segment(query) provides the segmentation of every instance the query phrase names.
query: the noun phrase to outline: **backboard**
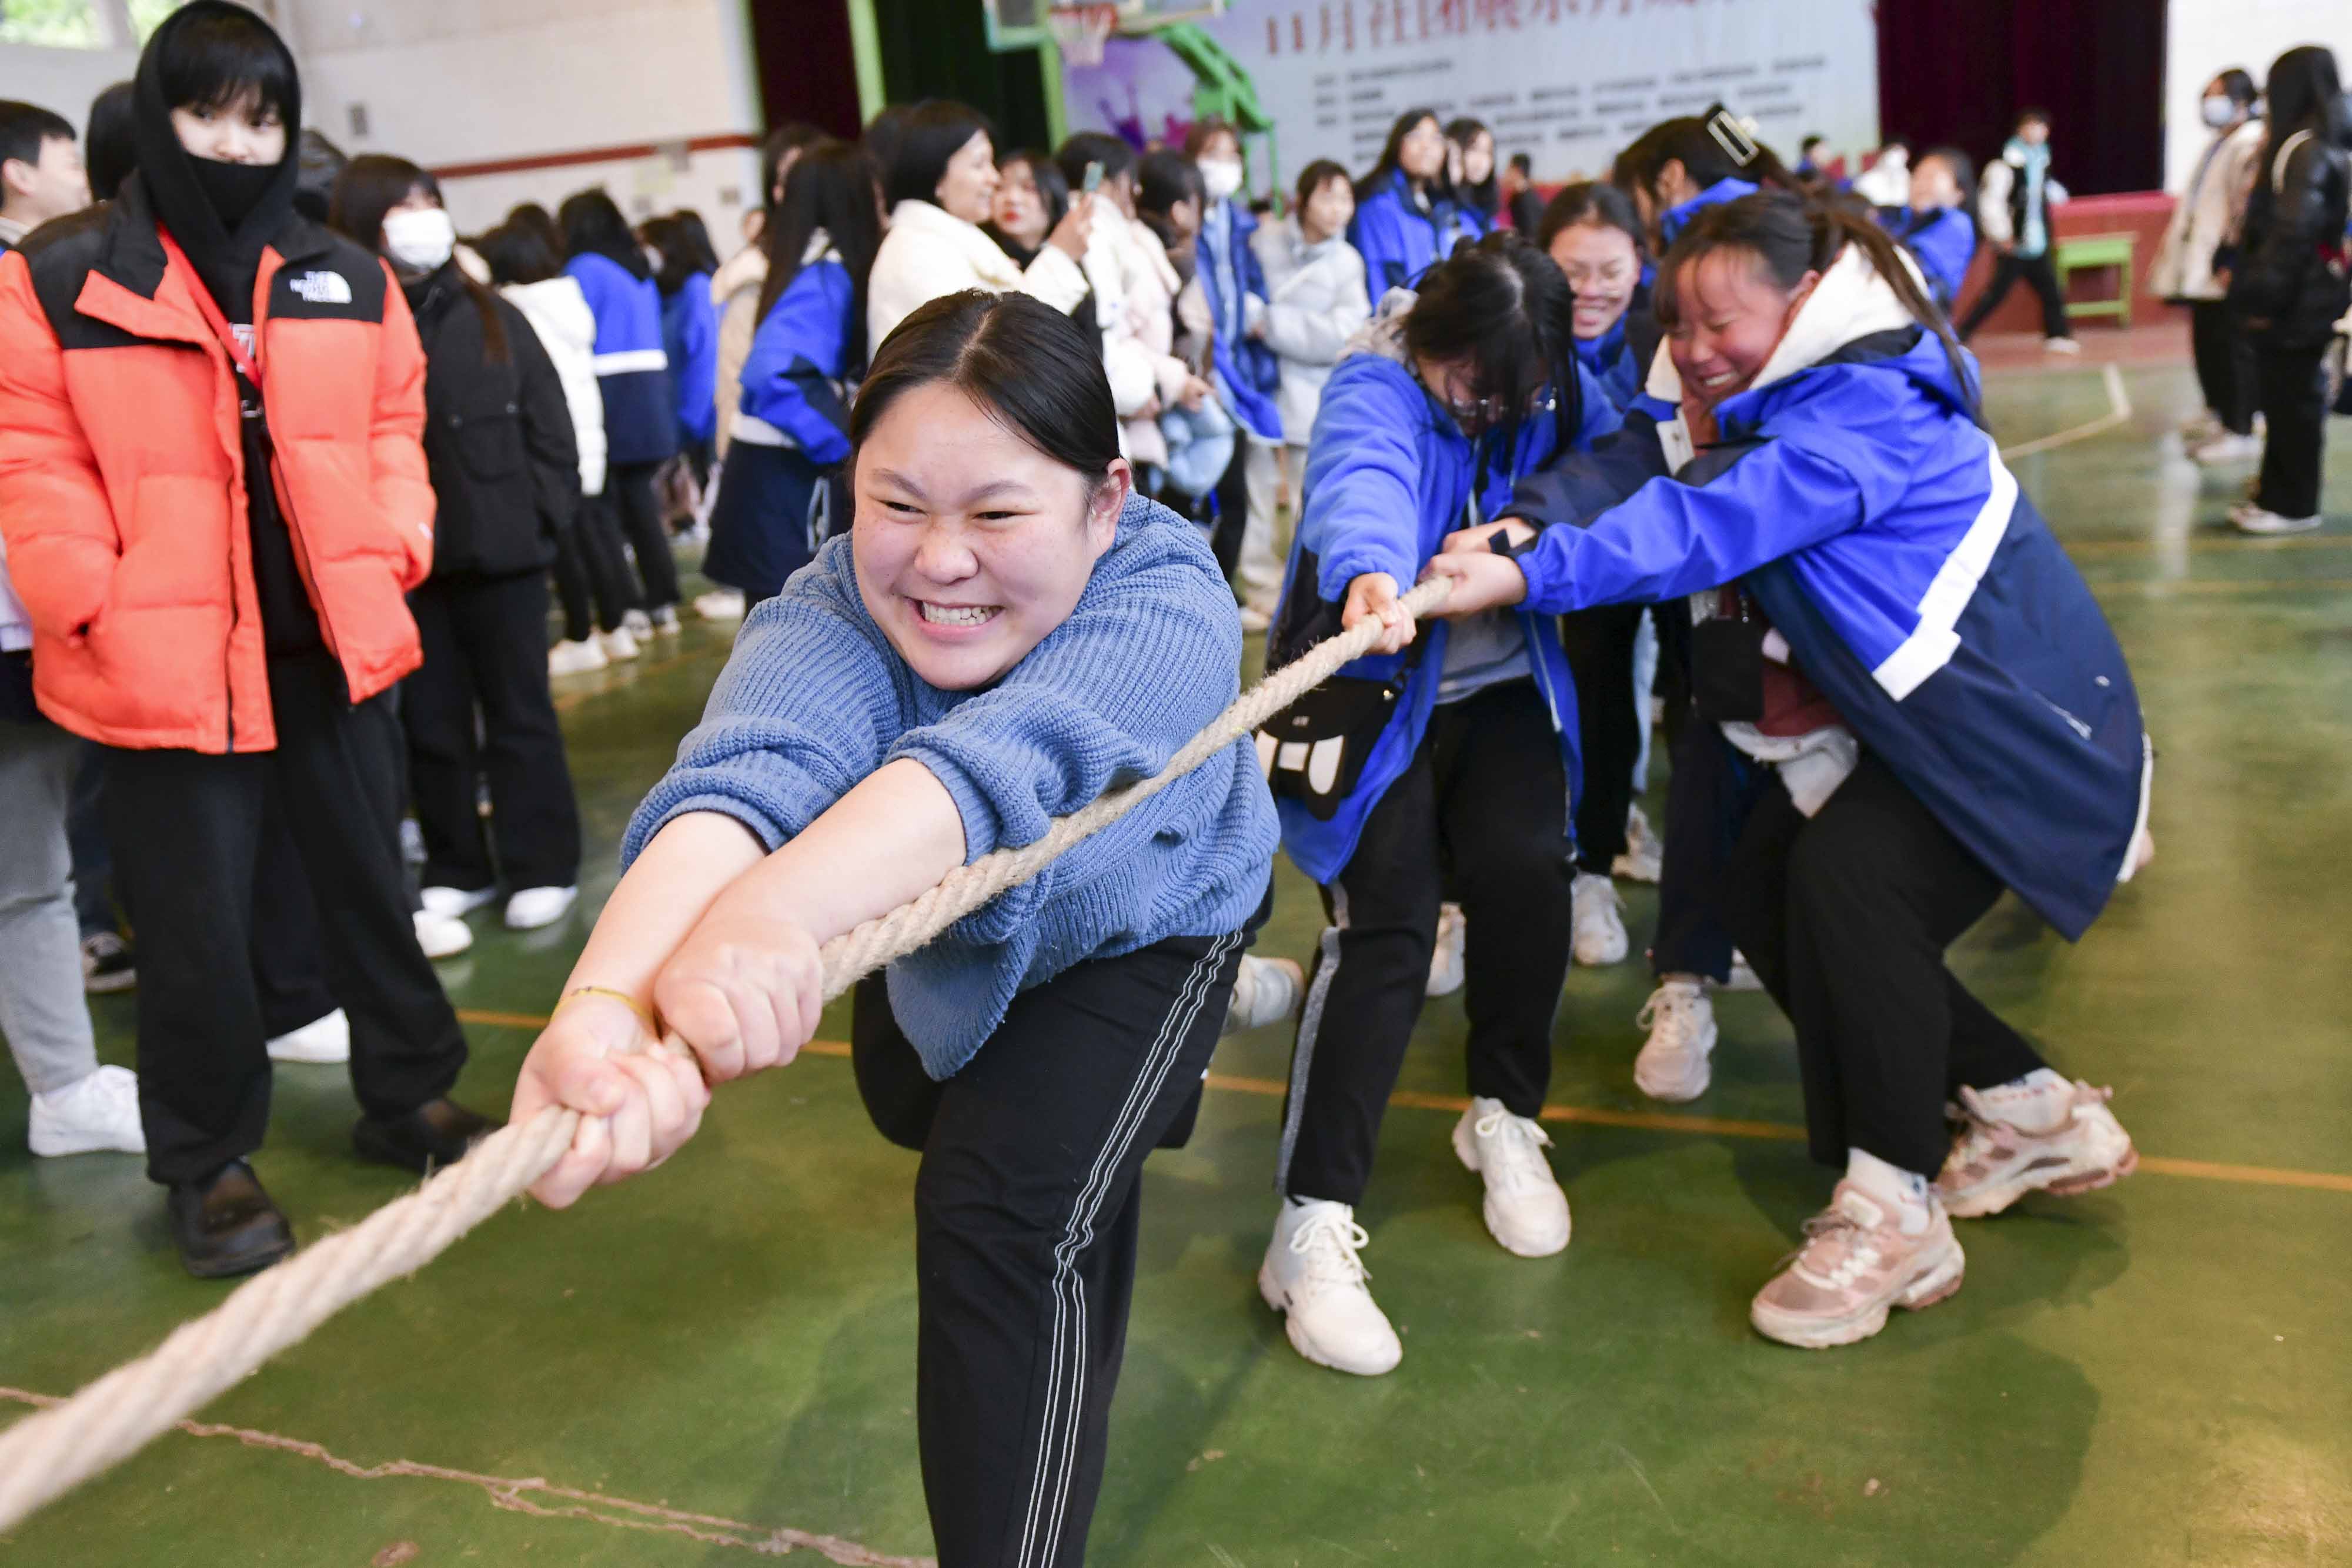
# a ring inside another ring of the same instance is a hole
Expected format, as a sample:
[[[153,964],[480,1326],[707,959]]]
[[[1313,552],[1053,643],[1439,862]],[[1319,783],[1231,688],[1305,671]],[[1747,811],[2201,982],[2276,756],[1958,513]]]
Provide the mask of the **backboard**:
[[[1032,47],[1053,41],[1047,19],[1053,0],[984,0],[990,46],[999,51]],[[1221,15],[1226,0],[1117,0],[1119,17],[1116,32],[1129,37],[1148,34],[1181,23],[1197,22]]]

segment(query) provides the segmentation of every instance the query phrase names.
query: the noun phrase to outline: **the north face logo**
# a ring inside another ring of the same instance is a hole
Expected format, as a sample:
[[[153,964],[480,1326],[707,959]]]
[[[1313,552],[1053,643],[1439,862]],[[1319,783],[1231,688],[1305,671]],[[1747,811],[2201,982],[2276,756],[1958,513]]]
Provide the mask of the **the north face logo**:
[[[299,297],[312,304],[350,304],[353,299],[349,281],[340,274],[331,271],[312,271],[289,279],[289,288]]]

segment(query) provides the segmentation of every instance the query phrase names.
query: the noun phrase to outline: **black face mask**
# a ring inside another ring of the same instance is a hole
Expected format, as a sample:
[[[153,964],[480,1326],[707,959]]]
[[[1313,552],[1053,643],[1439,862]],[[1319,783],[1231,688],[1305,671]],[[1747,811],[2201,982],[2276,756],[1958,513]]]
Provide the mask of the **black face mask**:
[[[228,162],[191,155],[188,161],[194,181],[221,221],[224,229],[234,234],[260,202],[278,175],[278,165]]]

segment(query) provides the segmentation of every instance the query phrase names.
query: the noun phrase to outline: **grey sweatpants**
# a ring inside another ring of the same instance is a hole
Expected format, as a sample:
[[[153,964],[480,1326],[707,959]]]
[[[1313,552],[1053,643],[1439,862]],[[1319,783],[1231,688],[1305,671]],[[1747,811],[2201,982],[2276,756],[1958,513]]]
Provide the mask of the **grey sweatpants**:
[[[97,1068],[93,1030],[84,995],[67,828],[68,800],[81,743],[68,732],[46,722],[29,725],[0,719],[0,1030],[28,1088],[37,1094],[53,1092],[80,1081]]]

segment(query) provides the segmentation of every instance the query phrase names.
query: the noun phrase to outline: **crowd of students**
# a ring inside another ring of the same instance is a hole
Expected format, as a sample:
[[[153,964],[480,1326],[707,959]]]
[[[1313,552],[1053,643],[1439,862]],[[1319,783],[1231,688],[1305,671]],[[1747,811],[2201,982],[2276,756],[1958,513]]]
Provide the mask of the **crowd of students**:
[[[1099,1482],[1135,1267],[1143,1158],[1188,1136],[1219,1033],[1297,1019],[1259,1290],[1304,1357],[1364,1375],[1396,1368],[1403,1346],[1369,1289],[1360,1219],[1385,1107],[1425,999],[1463,991],[1468,1104],[1450,1134],[1496,1243],[1528,1259],[1567,1248],[1572,1221],[1540,1121],[1568,967],[1632,956],[1617,876],[1660,883],[1638,1086],[1665,1102],[1704,1093],[1719,1035],[1708,993],[1746,977],[1795,1025],[1811,1152],[1841,1179],[1749,1311],[1759,1333],[1807,1348],[1852,1343],[1960,1287],[1959,1219],[2127,1176],[2137,1158],[2104,1092],[2063,1076],[1949,972],[1944,951],[2008,890],[2072,939],[2147,860],[2153,757],[2122,649],[1983,426],[1978,373],[1948,315],[1981,232],[2049,299],[2047,121],[2030,114],[1979,192],[1959,152],[1929,150],[1879,207],[1782,162],[1720,107],[1650,129],[1597,181],[1539,195],[1483,124],[1408,110],[1366,176],[1313,162],[1278,216],[1252,210],[1240,135],[1204,120],[1180,150],[1082,133],[1055,151],[999,149],[983,116],[942,99],[887,109],[855,143],[794,126],[769,140],[750,243],[725,262],[690,213],[634,229],[601,189],[461,240],[426,170],[301,139],[299,78],[274,31],[227,0],[195,0],[164,22],[88,135],[25,105],[1,105],[0,529],[1,1023],[32,1093],[36,1153],[143,1149],[191,1271],[235,1275],[285,1256],[293,1232],[255,1174],[275,1060],[350,1061],[361,1156],[425,1170],[496,1124],[447,1098],[467,1048],[428,958],[492,900],[518,929],[561,920],[575,902],[583,836],[550,684],[680,631],[673,524],[708,522],[706,617],[743,623],[704,717],[628,829],[625,866],[516,1087],[513,1115],[559,1103],[590,1114],[539,1195],[553,1205],[654,1166],[694,1133],[713,1083],[788,1061],[818,1027],[821,945],[1171,758],[1236,694],[1244,628],[1265,629],[1269,666],[1370,622],[1374,647],[1284,716],[858,990],[854,1064],[876,1127],[924,1156],[916,1182],[921,1453],[942,1562],[1076,1563]],[[2215,139],[2167,249],[2220,440],[2270,421],[2257,511],[2315,521],[2319,361],[2345,308],[2346,152],[2333,57],[2299,49],[2272,68],[2266,120],[2242,71],[2216,78]],[[135,918],[139,1074],[96,1064],[72,881],[76,789],[94,793],[119,901]],[[1307,961],[1244,954],[1268,913],[1276,846],[1317,884],[1327,924]],[[1656,700],[1671,757],[1662,834],[1640,813]],[[1430,577],[1451,595],[1419,623],[1399,601]]]

